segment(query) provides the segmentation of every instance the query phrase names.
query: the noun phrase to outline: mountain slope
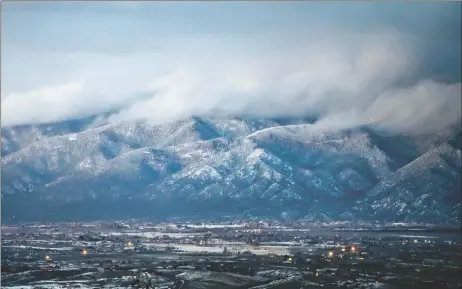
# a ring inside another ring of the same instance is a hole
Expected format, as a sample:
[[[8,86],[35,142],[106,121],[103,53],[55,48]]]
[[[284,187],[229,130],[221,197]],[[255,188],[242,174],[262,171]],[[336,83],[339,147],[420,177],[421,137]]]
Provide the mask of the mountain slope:
[[[211,119],[194,117],[184,121],[162,125],[150,125],[144,122],[92,125],[85,126],[81,131],[66,131],[46,136],[10,152],[2,160],[2,216],[6,219],[35,219],[161,217],[176,215],[197,215],[214,217],[225,214],[245,214],[257,216],[287,216],[321,219],[370,218],[385,217],[391,219],[442,218],[447,221],[460,221],[447,205],[444,197],[436,198],[433,206],[423,196],[421,202],[393,215],[380,213],[399,206],[407,196],[400,192],[421,190],[423,195],[435,190],[459,204],[461,200],[454,197],[454,190],[460,187],[460,149],[449,144],[421,155],[407,137],[384,136],[368,129],[331,133],[318,133],[314,125],[289,120]],[[409,184],[422,183],[421,179],[432,183],[424,188]]]
[[[378,183],[368,194],[365,198],[359,201],[354,210],[362,211],[365,207],[370,207],[369,215],[373,215],[378,219],[394,217],[398,219],[447,222],[452,220],[460,223],[461,217],[460,207],[461,197],[461,153],[460,146],[453,142],[447,142],[427,152],[415,160],[404,166],[387,178]]]
[[[76,133],[84,130],[92,124],[97,118],[96,116],[89,117],[50,124],[35,125],[37,126],[29,125],[24,125],[16,126],[13,128],[2,128],[1,131],[2,135],[1,140],[1,151],[2,157],[26,147],[42,139],[54,136],[72,133]]]

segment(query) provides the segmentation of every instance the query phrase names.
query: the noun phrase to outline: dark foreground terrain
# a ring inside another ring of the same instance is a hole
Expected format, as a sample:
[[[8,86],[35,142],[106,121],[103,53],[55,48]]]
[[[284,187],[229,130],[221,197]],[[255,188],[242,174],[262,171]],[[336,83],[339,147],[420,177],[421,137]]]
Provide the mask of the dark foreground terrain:
[[[241,222],[232,224],[162,224],[110,223],[7,226],[2,227],[2,288],[26,289],[31,288],[173,288],[177,289],[206,288],[365,288],[440,289],[461,287],[461,247],[459,233],[430,232],[426,229],[366,230],[340,230],[336,228],[291,226],[258,222]]]

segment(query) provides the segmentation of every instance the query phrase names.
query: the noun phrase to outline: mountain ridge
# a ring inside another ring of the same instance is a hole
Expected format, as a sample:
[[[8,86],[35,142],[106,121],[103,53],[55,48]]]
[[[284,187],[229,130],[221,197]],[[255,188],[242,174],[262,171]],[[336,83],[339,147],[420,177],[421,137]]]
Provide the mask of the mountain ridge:
[[[430,149],[423,153],[415,144],[416,140],[407,136],[384,135],[371,128],[361,128],[339,132],[318,132],[314,123],[306,120],[281,120],[234,118],[226,119],[193,117],[182,121],[160,125],[152,125],[145,122],[107,124],[103,122],[95,125],[95,118],[83,119],[72,126],[61,123],[51,124],[36,140],[22,143],[10,138],[16,128],[2,128],[2,201],[4,205],[1,217],[7,220],[18,220],[28,207],[29,219],[67,218],[65,206],[70,213],[72,206],[80,207],[91,203],[102,216],[124,217],[169,216],[185,214],[193,215],[194,209],[206,215],[233,214],[303,218],[383,220],[442,220],[449,223],[460,223],[460,216],[456,212],[460,205],[460,165],[460,133],[439,141]],[[385,213],[391,208],[401,208],[408,198],[402,191],[408,190],[415,199],[422,198],[421,204],[407,205],[408,211],[391,210],[396,216]],[[4,153],[3,144],[16,142],[17,146]],[[431,189],[449,197],[429,197]],[[48,210],[46,214],[30,207],[33,203]],[[420,169],[420,174],[413,170],[406,172],[406,165]],[[28,135],[40,134],[40,130],[33,127]],[[417,188],[416,183],[427,184],[427,189]],[[421,215],[422,208],[434,210]],[[427,157],[437,154],[433,163]],[[104,212],[112,208],[120,208],[113,212]],[[96,212],[86,214],[99,218]],[[53,129],[53,125],[69,129]],[[395,182],[390,186],[386,187],[386,182]],[[381,192],[374,197],[373,190]],[[436,205],[428,203],[433,198]],[[124,204],[134,204],[122,209]],[[415,162],[425,164],[416,167]],[[441,180],[449,180],[448,186]]]

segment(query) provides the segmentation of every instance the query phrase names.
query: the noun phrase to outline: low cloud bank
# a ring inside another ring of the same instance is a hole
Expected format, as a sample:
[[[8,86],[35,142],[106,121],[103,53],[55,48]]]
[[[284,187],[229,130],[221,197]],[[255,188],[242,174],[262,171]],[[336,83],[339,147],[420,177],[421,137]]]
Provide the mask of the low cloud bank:
[[[317,127],[327,130],[346,129],[371,124],[390,131],[402,133],[433,133],[461,121],[461,83],[444,83],[428,78],[419,78],[419,68],[423,59],[416,59],[412,51],[412,44],[408,43],[396,32],[384,32],[371,37],[367,37],[358,45],[351,44],[352,49],[346,49],[334,42],[320,42],[315,45],[307,45],[299,51],[285,54],[281,52],[268,56],[254,55],[249,63],[235,59],[230,61],[215,59],[206,65],[204,60],[200,68],[185,66],[152,82],[150,86],[155,96],[139,102],[134,103],[116,115],[111,116],[110,121],[118,121],[136,119],[145,119],[154,123],[179,120],[193,115],[218,116],[241,116],[268,117],[317,115],[320,119],[317,123]]]
[[[461,82],[446,81],[438,75],[429,74],[429,64],[434,63],[439,51],[452,51],[458,48],[435,49],[431,55],[422,52],[424,42],[395,29],[383,29],[361,33],[349,30],[317,27],[296,42],[278,43],[267,41],[243,41],[241,46],[219,38],[202,37],[177,39],[164,46],[171,49],[139,53],[95,55],[89,54],[55,56],[72,67],[72,72],[59,70],[57,65],[53,75],[65,74],[59,83],[43,86],[23,92],[8,91],[2,94],[2,126],[60,121],[76,117],[105,112],[120,108],[119,112],[110,116],[108,120],[112,122],[123,121],[146,120],[155,124],[179,120],[192,116],[232,117],[237,116],[272,117],[317,115],[319,119],[316,124],[321,131],[347,129],[365,125],[372,125],[392,132],[420,134],[437,132],[461,121]]]

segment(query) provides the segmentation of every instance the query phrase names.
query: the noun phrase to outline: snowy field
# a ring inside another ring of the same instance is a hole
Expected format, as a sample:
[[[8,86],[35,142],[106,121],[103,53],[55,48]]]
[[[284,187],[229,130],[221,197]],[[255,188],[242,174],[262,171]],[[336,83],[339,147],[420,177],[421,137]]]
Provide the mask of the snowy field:
[[[255,246],[240,244],[229,244],[222,246],[200,246],[189,244],[142,244],[148,246],[150,245],[164,248],[169,246],[174,248],[174,250],[178,250],[187,253],[198,253],[202,252],[213,253],[223,253],[225,246],[229,253],[235,253],[240,252],[242,253],[247,251],[257,255],[267,255],[271,254],[278,255],[284,255],[289,254],[289,248],[286,246]]]

